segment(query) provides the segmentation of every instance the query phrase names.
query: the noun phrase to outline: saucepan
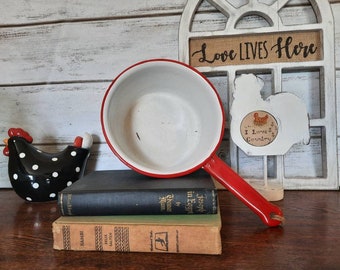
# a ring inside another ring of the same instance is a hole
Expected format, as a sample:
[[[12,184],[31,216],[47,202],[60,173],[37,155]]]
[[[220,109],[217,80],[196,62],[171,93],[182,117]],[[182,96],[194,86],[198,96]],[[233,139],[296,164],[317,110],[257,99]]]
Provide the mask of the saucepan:
[[[175,60],[165,59],[150,59],[130,66],[118,75],[109,86],[103,98],[101,110],[101,123],[104,136],[107,143],[115,155],[126,165],[139,173],[153,177],[162,178],[180,177],[202,168],[223,185],[261,218],[263,222],[269,226],[277,226],[281,224],[283,217],[282,211],[263,197],[216,155],[217,150],[222,139],[225,125],[225,118],[222,103],[216,90],[206,77],[194,68]]]

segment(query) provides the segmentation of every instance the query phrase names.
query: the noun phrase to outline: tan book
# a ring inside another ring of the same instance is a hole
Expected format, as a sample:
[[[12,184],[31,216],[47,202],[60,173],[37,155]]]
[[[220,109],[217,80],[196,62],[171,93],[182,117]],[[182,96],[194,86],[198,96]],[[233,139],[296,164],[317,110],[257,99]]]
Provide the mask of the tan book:
[[[218,214],[198,215],[153,215],[99,216],[62,216],[53,222],[53,229],[54,249],[60,250],[95,251],[136,252],[180,253],[203,254],[221,254],[222,251],[220,229],[221,231],[221,217],[219,213]]]

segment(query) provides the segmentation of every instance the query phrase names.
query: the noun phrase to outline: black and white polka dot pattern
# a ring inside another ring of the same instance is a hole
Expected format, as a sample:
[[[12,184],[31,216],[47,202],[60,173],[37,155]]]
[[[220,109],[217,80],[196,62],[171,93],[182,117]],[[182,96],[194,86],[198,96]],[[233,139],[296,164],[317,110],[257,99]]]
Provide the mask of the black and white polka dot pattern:
[[[19,196],[30,202],[35,201],[42,201],[57,200],[58,192],[70,185],[81,177],[90,150],[86,149],[69,146],[61,152],[55,154],[45,153],[34,147],[21,138],[11,138],[8,143],[10,151],[9,162],[9,174],[12,186]]]

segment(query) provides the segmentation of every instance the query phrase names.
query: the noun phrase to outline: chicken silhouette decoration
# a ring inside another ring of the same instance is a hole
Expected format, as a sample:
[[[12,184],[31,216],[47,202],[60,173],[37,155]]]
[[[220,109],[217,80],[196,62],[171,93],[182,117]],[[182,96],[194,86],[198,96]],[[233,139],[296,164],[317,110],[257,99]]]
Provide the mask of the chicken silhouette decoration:
[[[31,144],[33,140],[29,133],[20,128],[10,128],[8,131],[9,138],[4,140],[6,146],[3,151],[3,154],[9,157],[8,166],[8,172],[11,184],[16,193],[22,198],[27,201],[31,201],[38,202],[56,200],[58,192],[70,185],[81,177],[83,174],[93,141],[92,136],[86,132],[83,137],[77,136],[74,141],[74,144],[68,146],[60,152],[56,153],[46,153],[36,148]]]
[[[273,201],[281,200],[283,197],[283,185],[276,183],[268,183],[267,170],[267,155],[284,155],[294,144],[299,143],[308,144],[310,139],[308,114],[304,103],[296,96],[290,93],[278,93],[270,96],[264,100],[261,95],[261,90],[264,86],[264,82],[253,74],[244,74],[235,79],[235,85],[230,113],[231,117],[230,126],[230,131],[231,137],[235,144],[249,156],[263,156],[263,161],[264,183],[253,182],[252,186],[268,200]]]
[[[308,114],[304,103],[296,95],[289,93],[278,93],[270,96],[264,100],[260,92],[264,85],[264,82],[253,74],[244,74],[235,79],[235,89],[233,95],[234,99],[232,103],[230,112],[231,116],[230,128],[233,141],[248,155],[283,155],[296,143],[301,143],[308,144],[310,139]]]

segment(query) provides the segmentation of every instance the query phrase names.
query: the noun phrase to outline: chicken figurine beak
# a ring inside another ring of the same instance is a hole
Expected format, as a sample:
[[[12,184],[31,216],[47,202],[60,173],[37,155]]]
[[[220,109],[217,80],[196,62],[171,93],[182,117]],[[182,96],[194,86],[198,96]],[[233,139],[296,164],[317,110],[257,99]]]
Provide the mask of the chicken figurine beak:
[[[56,200],[59,192],[79,179],[83,176],[88,158],[90,154],[90,149],[93,143],[93,139],[91,135],[87,133],[82,137],[76,137],[73,145],[70,145],[60,152],[56,153],[49,153],[41,151],[32,145],[33,138],[25,131],[19,128],[11,128],[8,132],[10,138],[4,140],[5,146],[3,153],[9,157],[8,168],[8,173],[10,181],[15,192],[22,198],[27,201],[31,201],[38,202]]]

